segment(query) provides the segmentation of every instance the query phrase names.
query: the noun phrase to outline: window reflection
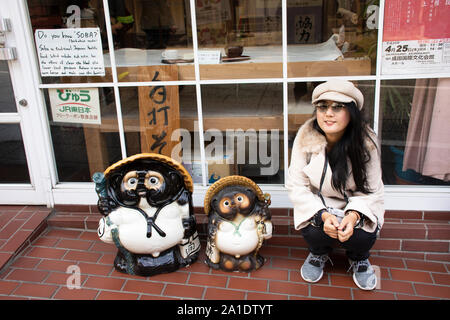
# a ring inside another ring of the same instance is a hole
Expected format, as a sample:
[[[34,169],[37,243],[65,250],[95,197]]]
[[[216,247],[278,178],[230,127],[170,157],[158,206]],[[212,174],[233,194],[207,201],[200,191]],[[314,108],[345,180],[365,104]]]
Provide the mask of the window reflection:
[[[200,78],[205,79],[262,78],[271,78],[282,77],[282,51],[281,46],[282,42],[281,29],[281,1],[235,1],[219,0],[213,1],[201,0],[196,2],[197,37],[200,50],[209,51],[219,51],[222,55],[219,63],[200,66]]]
[[[190,173],[195,183],[202,183],[201,167],[199,154],[200,153],[196,96],[195,86],[156,86],[152,87],[130,87],[120,88],[120,93],[127,151],[128,156],[143,152],[153,152],[168,156],[182,163]]]
[[[207,159],[207,181],[212,182],[219,176],[238,174],[249,176],[259,183],[283,183],[283,138],[282,86],[278,84],[237,84],[233,85],[202,85],[202,94],[205,146],[213,155],[222,154],[221,162],[215,158]],[[379,135],[382,140],[382,161],[384,182],[390,184],[448,185],[449,174],[445,166],[449,163],[448,142],[438,139],[449,136],[440,121],[449,121],[442,97],[448,98],[448,79],[382,80],[380,103]],[[368,75],[375,74],[377,33],[378,1],[368,0],[342,1],[304,0],[287,0],[288,77]],[[161,81],[194,80],[191,10],[189,0],[156,1],[152,0],[108,0],[111,26],[119,81]],[[221,51],[220,63],[200,65],[200,79],[282,78],[281,1],[195,0],[199,50]],[[101,170],[121,157],[113,88],[99,88],[102,123],[98,125],[54,121],[46,91],[53,144],[60,181],[90,181],[93,170]],[[42,77],[43,83],[76,83],[112,81],[110,59],[102,0],[27,0],[33,30],[100,27],[106,75],[102,77]],[[120,89],[127,151],[128,155],[146,151],[164,151],[163,140],[142,143],[143,132],[152,137],[151,123],[170,118],[165,104],[146,111],[147,123],[141,121],[143,96],[150,97],[154,87],[126,87]],[[201,182],[196,96],[194,86],[167,86],[175,88],[179,103],[174,130],[181,129],[178,141],[190,141],[189,149],[182,150],[181,157],[189,153],[192,161],[189,169],[196,183]],[[288,126],[290,142],[301,124],[311,115],[310,96],[317,83],[297,82],[288,86]],[[374,81],[359,81],[358,85],[365,97],[365,111],[369,123],[373,124]],[[276,150],[277,171],[270,174],[261,173],[260,168],[270,168],[275,162],[272,150]],[[232,147],[227,147],[227,130],[234,134]],[[261,142],[265,142],[266,154],[260,155]],[[245,147],[243,155],[238,149],[241,140]],[[271,130],[278,130],[278,136],[271,134]],[[154,91],[153,95],[161,95],[162,91]],[[223,143],[217,149],[215,141]],[[426,132],[426,138],[418,132]]]
[[[383,115],[380,121],[382,125],[382,131],[383,179],[386,184],[429,185],[450,185],[450,145],[448,141],[450,134],[448,123],[450,114],[447,102],[450,97],[450,78],[440,79],[396,80],[382,81],[381,90],[380,107]]]
[[[165,81],[188,80],[195,80],[194,74],[192,40],[190,26],[189,1],[177,0],[137,0],[133,1],[121,0],[109,0],[116,61],[118,69],[118,78],[120,82],[129,82],[152,81],[148,74],[171,67],[174,71],[171,77],[165,77]]]
[[[377,34],[378,1],[370,0],[340,1],[306,0],[287,0],[288,77],[364,75],[375,74]],[[227,0],[198,0],[195,7],[197,35],[199,51],[219,51],[221,55],[215,63],[200,61],[200,78],[206,79],[282,78],[282,13],[280,0],[249,1]],[[111,25],[119,82],[152,81],[139,75],[163,66],[176,65],[177,76],[167,80],[195,80],[193,61],[193,45],[190,0],[108,0]],[[104,77],[43,77],[43,83],[112,81],[103,5],[101,0],[68,0],[60,1],[28,0],[33,30],[40,28],[47,29],[100,27],[106,69]]]
[[[0,124],[0,150],[2,150],[0,157],[0,183],[30,183],[30,180],[27,162],[22,136],[19,124]]]
[[[146,46],[149,49],[163,49],[167,47],[171,39],[171,35],[175,35],[176,27],[175,21],[170,7],[168,1],[155,0],[157,1],[142,0],[141,29],[145,32]]]
[[[189,5],[189,1],[177,0],[108,0],[115,46],[116,49],[125,48],[156,49],[164,49],[168,47],[189,47],[188,41],[189,31],[186,26],[190,23]]]
[[[205,154],[207,162],[207,182],[211,184],[221,177],[236,174],[243,175],[252,179],[257,183],[274,184],[284,183],[283,130],[282,85],[269,83],[265,84],[208,85],[202,86],[203,119],[205,147]]]
[[[7,61],[0,61],[0,85],[1,83],[0,90],[0,112],[17,112],[16,101],[15,103],[14,92],[12,86],[9,69]]]
[[[91,88],[88,90],[98,91],[98,98],[92,97],[91,104],[95,98],[99,106],[99,111],[98,115],[100,119],[96,119],[99,124],[93,123],[87,123],[91,120],[85,117],[93,110],[80,109],[78,108],[73,109],[64,105],[59,106],[51,102],[51,90],[55,91],[60,89],[44,89],[52,141],[59,182],[72,182],[74,181],[91,182],[93,173],[98,171],[103,172],[108,166],[122,158],[116,112],[114,93],[112,88],[106,87],[104,88]],[[57,109],[71,116],[66,119],[57,116]],[[65,90],[75,91],[75,89],[63,89]]]
[[[288,73],[289,77],[322,76],[367,75],[376,73],[376,53],[377,37],[378,1],[369,0],[341,1],[307,0],[287,0],[287,7]]]

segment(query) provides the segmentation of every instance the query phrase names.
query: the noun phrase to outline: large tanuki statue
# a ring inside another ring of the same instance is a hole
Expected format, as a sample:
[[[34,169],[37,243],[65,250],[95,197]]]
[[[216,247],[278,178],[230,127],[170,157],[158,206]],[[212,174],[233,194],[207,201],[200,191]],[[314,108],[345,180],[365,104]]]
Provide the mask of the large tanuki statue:
[[[204,211],[209,216],[206,255],[206,262],[211,268],[227,271],[237,271],[248,272],[260,268],[264,263],[264,258],[258,254],[264,239],[269,239],[272,235],[271,215],[268,207],[270,203],[269,195],[263,193],[256,183],[244,176],[229,176],[216,181],[208,190],[204,202]]]
[[[168,157],[151,153],[142,153],[121,160],[107,168],[104,173],[96,173],[93,178],[99,198],[98,205],[99,210],[105,217],[99,221],[98,234],[101,240],[107,243],[114,243],[119,249],[113,265],[117,270],[124,273],[147,276],[174,271],[195,261],[198,257],[200,246],[193,209],[192,200],[193,183],[190,175],[182,165]]]

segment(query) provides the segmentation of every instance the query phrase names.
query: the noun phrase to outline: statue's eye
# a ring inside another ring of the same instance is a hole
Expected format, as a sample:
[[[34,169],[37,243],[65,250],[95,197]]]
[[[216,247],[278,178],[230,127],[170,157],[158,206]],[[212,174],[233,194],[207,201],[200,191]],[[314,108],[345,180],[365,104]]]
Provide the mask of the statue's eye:
[[[242,196],[238,196],[237,199],[238,202],[242,202],[244,200]]]
[[[134,190],[137,188],[138,182],[138,176],[136,172],[137,171],[129,171],[131,172],[127,172],[123,178],[122,183],[122,187],[121,185],[122,191],[127,190]]]
[[[129,186],[132,187],[136,186],[138,182],[138,179],[134,178],[130,178],[127,183],[128,183]]]
[[[153,176],[148,179],[149,184],[153,186],[158,185],[160,181],[159,178]]]
[[[145,184],[146,188],[150,189],[157,190],[163,187],[164,183],[164,179],[162,175],[160,173],[153,171],[148,171],[145,178]]]
[[[230,205],[230,201],[227,200],[223,202],[223,205],[227,207],[231,206]]]

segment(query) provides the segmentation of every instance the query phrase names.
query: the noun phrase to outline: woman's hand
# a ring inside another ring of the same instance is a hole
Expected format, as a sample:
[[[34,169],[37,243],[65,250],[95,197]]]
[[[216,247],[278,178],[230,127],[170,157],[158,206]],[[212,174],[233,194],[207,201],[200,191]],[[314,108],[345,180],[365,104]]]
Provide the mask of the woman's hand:
[[[337,219],[335,215],[328,213],[330,212],[323,212],[322,215],[322,221],[324,222],[323,229],[326,234],[332,238],[337,239],[338,237],[338,230],[339,224]]]
[[[353,234],[354,227],[359,218],[359,215],[354,211],[350,211],[343,219],[338,227],[338,239],[340,242],[344,242],[348,240]]]

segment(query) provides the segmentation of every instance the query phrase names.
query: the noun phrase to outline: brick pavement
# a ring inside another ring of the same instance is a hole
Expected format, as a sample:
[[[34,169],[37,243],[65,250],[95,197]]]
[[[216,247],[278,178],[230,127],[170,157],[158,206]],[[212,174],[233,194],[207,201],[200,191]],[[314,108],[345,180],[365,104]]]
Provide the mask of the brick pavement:
[[[25,299],[148,300],[162,299],[223,300],[317,300],[330,299],[361,300],[365,299],[400,300],[414,299],[427,300],[450,299],[450,277],[448,213],[432,217],[425,213],[410,213],[405,220],[405,212],[389,212],[386,226],[370,259],[372,264],[380,267],[381,275],[380,288],[370,292],[362,291],[355,286],[349,273],[347,260],[341,249],[330,256],[335,266],[327,264],[324,277],[316,284],[305,283],[300,277],[299,269],[308,253],[298,232],[292,230],[289,219],[284,220],[282,211],[274,215],[275,222],[275,236],[263,246],[260,252],[266,259],[265,265],[259,270],[249,273],[230,273],[211,269],[204,262],[204,249],[197,261],[190,266],[169,274],[146,277],[131,276],[114,271],[113,264],[116,248],[98,240],[93,223],[86,225],[87,220],[93,221],[98,217],[72,212],[63,217],[54,214],[36,227],[45,228],[36,238],[28,238],[22,248],[3,269],[0,275],[0,299]],[[32,217],[38,212],[47,212],[42,207],[0,207],[0,249],[0,255],[12,246],[11,239],[23,233],[32,223]],[[68,290],[67,281],[70,274],[66,273],[68,266],[77,266],[81,272],[80,289]],[[85,225],[74,228],[67,216],[74,216]],[[63,228],[56,221],[63,221]],[[24,220],[11,224],[14,220]],[[202,248],[206,248],[203,240]]]

